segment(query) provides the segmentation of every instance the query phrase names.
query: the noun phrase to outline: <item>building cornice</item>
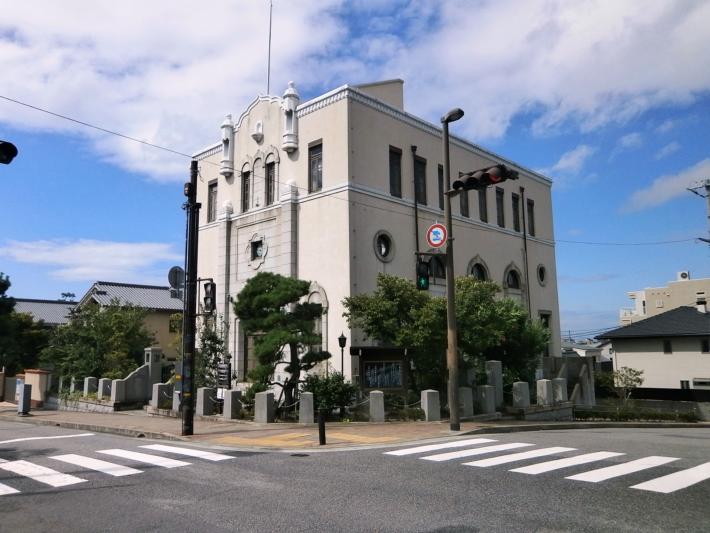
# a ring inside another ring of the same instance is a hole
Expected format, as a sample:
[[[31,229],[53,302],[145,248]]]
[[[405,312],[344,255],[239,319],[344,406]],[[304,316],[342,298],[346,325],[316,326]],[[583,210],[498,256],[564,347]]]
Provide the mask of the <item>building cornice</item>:
[[[441,128],[425,120],[390,105],[366,94],[355,88],[348,85],[344,85],[304,103],[298,106],[297,113],[299,118],[324,108],[346,98],[364,105],[398,120],[438,138],[442,136]],[[501,162],[520,172],[528,178],[548,186],[552,186],[552,180],[544,175],[522,166],[502,156],[456,136],[450,135],[450,143],[475,154],[480,157],[490,159],[494,162]]]

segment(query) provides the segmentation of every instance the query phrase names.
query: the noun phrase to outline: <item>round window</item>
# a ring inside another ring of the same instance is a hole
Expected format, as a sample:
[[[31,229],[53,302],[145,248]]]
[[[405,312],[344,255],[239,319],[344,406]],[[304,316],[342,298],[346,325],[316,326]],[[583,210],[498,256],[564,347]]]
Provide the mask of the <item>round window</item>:
[[[375,252],[378,258],[382,261],[387,262],[391,261],[394,255],[394,244],[391,235],[387,232],[383,231],[379,231],[375,236],[374,242]]]
[[[537,269],[537,275],[539,283],[544,286],[546,284],[547,278],[547,274],[546,269],[544,265],[539,265]]]

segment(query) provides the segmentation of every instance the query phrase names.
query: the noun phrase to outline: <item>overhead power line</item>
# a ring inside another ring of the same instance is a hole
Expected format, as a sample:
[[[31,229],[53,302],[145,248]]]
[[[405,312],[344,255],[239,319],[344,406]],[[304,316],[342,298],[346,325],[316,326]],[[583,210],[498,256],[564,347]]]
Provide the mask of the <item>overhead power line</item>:
[[[693,241],[697,240],[695,237],[686,239],[663,241],[635,242],[599,242],[581,241],[557,239],[555,242],[560,243],[581,244],[586,245],[615,246],[634,246],[657,245],[673,244]]]

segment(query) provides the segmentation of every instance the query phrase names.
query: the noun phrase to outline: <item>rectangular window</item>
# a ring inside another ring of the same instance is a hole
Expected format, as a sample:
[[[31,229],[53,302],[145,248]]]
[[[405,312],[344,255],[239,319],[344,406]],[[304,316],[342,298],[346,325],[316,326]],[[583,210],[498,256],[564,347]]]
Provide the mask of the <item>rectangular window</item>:
[[[364,388],[397,388],[402,387],[402,367],[401,362],[368,362],[364,363]]]
[[[401,198],[402,194],[401,187],[401,169],[402,151],[395,147],[390,146],[389,153],[389,169],[390,191],[390,195]]]
[[[690,389],[689,382],[689,380],[681,380],[680,383],[680,388],[683,389]]]
[[[275,163],[271,162],[266,164],[265,173],[266,171],[265,181],[265,185],[266,189],[265,194],[266,198],[265,202],[267,206],[273,204],[275,199]]]
[[[460,212],[461,216],[466,217],[470,217],[469,210],[469,200],[468,191],[463,190],[459,195],[460,199]]]
[[[415,156],[414,163],[414,173],[415,195],[416,202],[419,204],[426,205],[427,201],[426,188],[426,159]]]
[[[710,339],[702,339],[701,342],[701,352],[704,353],[710,353]]]
[[[483,222],[488,222],[487,196],[487,188],[478,189],[479,218]]]
[[[516,232],[521,232],[520,209],[520,198],[518,194],[512,193],[512,203],[513,223],[513,227]]]
[[[672,353],[672,347],[671,340],[665,339],[667,340],[663,340],[663,349],[664,353],[668,354]]]
[[[245,212],[249,210],[250,202],[250,172],[246,171],[242,173],[241,201],[241,211]]]
[[[438,165],[438,189],[439,207],[442,211],[444,208],[444,174],[442,165]]]
[[[320,191],[322,188],[322,144],[309,147],[309,193]]]
[[[498,226],[505,227],[504,201],[504,190],[497,187],[495,191],[496,195],[497,222]]]
[[[532,236],[536,235],[535,223],[534,206],[534,201],[531,199],[527,199],[527,223],[528,233]]]
[[[216,220],[217,208],[217,202],[218,184],[216,180],[209,183],[208,186],[207,218],[207,222],[211,222]]]

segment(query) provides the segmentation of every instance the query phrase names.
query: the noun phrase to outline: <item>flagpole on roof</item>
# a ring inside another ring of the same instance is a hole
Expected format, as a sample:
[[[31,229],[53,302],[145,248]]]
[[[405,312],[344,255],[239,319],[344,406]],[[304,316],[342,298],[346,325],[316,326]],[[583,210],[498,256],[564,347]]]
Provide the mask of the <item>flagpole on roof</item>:
[[[268,46],[267,71],[267,89],[266,94],[269,95],[270,93],[270,72],[271,52],[272,30],[272,18],[273,4],[273,0],[269,0],[270,7],[269,16],[269,23]]]

